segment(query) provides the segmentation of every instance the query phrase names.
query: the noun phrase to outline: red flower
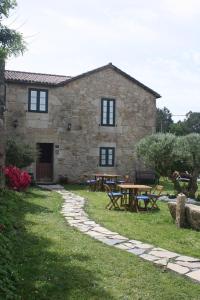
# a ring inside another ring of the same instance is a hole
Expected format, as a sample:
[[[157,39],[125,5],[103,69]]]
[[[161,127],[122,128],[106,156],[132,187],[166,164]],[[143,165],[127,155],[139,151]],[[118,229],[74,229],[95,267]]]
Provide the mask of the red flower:
[[[30,184],[31,182],[31,176],[25,171],[23,171],[18,168],[14,166],[8,166],[3,169],[4,174],[8,182],[8,185],[11,189],[19,191],[22,190],[26,189]]]

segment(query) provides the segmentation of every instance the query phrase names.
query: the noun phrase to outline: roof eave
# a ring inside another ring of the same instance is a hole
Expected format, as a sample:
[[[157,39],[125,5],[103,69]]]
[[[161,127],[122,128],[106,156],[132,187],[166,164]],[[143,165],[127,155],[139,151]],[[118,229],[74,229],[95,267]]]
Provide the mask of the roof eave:
[[[6,79],[5,82],[8,83],[16,84],[27,85],[33,85],[46,86],[53,87],[57,87],[57,86],[56,82],[55,84],[46,82],[36,82],[24,80],[18,80]]]

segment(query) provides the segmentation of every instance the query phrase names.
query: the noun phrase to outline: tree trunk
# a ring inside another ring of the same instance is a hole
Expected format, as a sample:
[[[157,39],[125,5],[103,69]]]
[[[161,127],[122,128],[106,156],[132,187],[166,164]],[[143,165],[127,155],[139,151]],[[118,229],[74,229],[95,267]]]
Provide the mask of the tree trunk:
[[[195,199],[195,194],[198,189],[197,179],[199,174],[199,172],[195,170],[196,171],[192,172],[192,176],[189,182],[188,187],[188,196],[191,198]]]
[[[172,177],[170,178],[173,183],[174,187],[174,190],[178,192],[176,193],[181,193],[182,191],[182,187],[181,189],[180,182],[175,178]]]
[[[0,57],[0,188],[3,187],[4,183],[2,170],[4,166],[5,162],[5,136],[6,138],[5,131],[4,115],[5,107],[5,83],[4,79],[5,63],[4,59],[1,59]]]

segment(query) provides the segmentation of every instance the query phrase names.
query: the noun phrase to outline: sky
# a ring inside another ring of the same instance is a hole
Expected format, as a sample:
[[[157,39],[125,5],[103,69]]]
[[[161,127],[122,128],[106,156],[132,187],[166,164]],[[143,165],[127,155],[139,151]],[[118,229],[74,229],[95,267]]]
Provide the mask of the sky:
[[[185,114],[190,111],[200,112],[200,0],[194,0],[83,0],[56,0],[18,0],[18,7],[11,14],[9,19],[4,22],[11,27],[23,33],[28,45],[28,51],[22,56],[8,59],[6,66],[7,69],[74,76],[112,62],[116,66],[163,96],[156,101],[159,108],[167,107],[174,116],[173,120],[184,119]]]

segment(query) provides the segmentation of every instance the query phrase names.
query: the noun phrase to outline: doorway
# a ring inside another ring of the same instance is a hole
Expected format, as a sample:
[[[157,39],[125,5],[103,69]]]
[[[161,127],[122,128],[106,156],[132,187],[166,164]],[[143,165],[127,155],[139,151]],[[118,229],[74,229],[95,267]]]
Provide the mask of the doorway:
[[[37,147],[39,155],[36,163],[36,181],[39,182],[52,182],[53,180],[53,143],[37,143]]]

